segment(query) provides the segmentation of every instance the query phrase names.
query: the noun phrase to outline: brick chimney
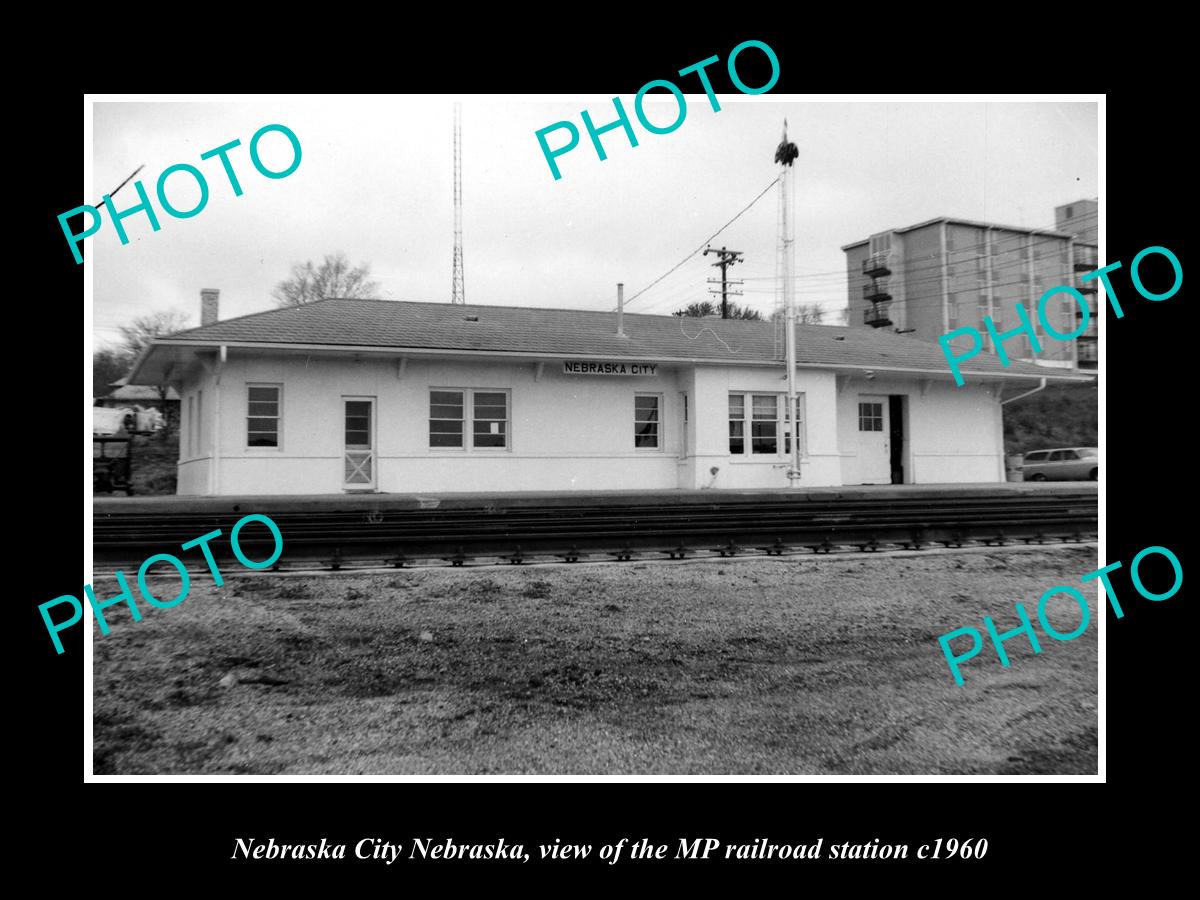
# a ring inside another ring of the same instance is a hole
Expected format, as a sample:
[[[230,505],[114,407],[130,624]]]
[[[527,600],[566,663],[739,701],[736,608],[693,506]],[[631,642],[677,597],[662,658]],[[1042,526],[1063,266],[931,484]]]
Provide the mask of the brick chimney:
[[[218,309],[219,289],[201,289],[201,326],[205,326],[215,324],[218,320]]]

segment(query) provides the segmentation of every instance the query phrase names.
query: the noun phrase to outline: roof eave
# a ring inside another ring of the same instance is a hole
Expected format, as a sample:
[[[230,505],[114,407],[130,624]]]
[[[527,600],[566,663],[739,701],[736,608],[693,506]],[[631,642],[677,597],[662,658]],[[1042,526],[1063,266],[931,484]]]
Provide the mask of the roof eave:
[[[479,350],[460,348],[421,348],[394,346],[260,342],[218,340],[159,339],[151,347],[217,348],[270,350],[288,352],[366,353],[388,357],[412,356],[502,359],[528,361],[571,360],[590,360],[606,355],[602,352],[580,353]],[[860,372],[882,372],[952,380],[950,369],[932,369],[904,366],[809,362],[798,362],[796,367],[852,374]],[[715,357],[681,357],[645,356],[657,364],[737,366],[764,368],[783,368],[782,360],[742,359]],[[961,374],[983,380],[1036,380],[1043,377],[1060,381],[1091,381],[1092,377],[1060,369],[1064,374],[980,370],[964,367]],[[136,366],[130,380],[137,374]]]

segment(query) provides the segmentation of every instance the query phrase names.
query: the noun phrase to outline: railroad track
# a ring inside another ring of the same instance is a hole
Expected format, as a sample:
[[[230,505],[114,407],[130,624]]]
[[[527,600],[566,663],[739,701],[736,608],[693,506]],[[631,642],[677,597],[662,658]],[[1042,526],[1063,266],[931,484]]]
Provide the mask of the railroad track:
[[[402,566],[420,560],[436,560],[458,565],[485,558],[519,562],[536,557],[557,557],[570,562],[593,556],[628,559],[637,554],[664,554],[676,559],[695,554],[784,553],[804,548],[823,553],[843,546],[868,551],[890,546],[918,549],[935,545],[960,546],[969,543],[1083,541],[1097,535],[1099,498],[1094,490],[956,496],[938,495],[728,499],[678,505],[648,502],[562,506],[489,506],[443,509],[348,508],[260,510],[278,525],[285,544],[277,567],[317,564],[331,568],[361,564]],[[206,566],[198,549],[180,553],[179,545],[219,528],[223,535],[209,544],[217,559],[234,564],[228,534],[241,515],[235,511],[98,512],[94,521],[94,561],[99,565],[136,564],[153,553],[173,552],[200,571]],[[239,545],[251,559],[268,557],[274,545],[265,527],[251,524],[239,534]]]

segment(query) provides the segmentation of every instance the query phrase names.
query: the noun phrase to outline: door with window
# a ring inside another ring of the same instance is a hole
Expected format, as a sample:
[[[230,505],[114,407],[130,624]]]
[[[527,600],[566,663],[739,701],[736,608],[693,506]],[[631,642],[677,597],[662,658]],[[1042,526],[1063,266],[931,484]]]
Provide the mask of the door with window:
[[[374,450],[374,398],[344,398],[344,488],[350,490],[374,490],[376,482]]]
[[[860,395],[858,406],[858,437],[857,446],[860,477],[859,482],[866,484],[890,484],[892,480],[888,416],[888,397]]]

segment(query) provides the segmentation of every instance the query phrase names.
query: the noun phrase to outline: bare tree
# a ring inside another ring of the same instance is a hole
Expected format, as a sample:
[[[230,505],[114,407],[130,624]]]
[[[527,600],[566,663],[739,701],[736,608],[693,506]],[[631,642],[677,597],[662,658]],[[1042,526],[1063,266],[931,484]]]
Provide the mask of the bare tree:
[[[119,327],[122,337],[120,353],[124,358],[126,372],[141,353],[155,338],[180,331],[188,327],[190,316],[177,310],[163,310],[135,318],[130,324]],[[169,387],[166,383],[155,385],[161,398],[166,399]]]
[[[816,303],[798,304],[796,308],[797,316],[797,321],[802,324],[821,324],[824,318],[824,312],[821,306]]]
[[[131,363],[154,338],[179,331],[188,327],[189,315],[176,310],[161,310],[136,318],[128,325],[119,326],[119,330],[122,336],[121,349],[128,356]]]
[[[836,317],[836,324],[843,325],[849,325],[849,321],[850,311],[849,307],[843,307],[838,310]]]
[[[701,301],[690,304],[684,308],[676,311],[672,315],[683,317],[721,317],[721,304],[710,301]],[[731,301],[728,305],[730,319],[762,321],[763,317],[758,311],[747,307],[742,307]]]
[[[124,351],[110,348],[97,349],[93,354],[93,396],[102,397],[108,395],[112,390],[111,385],[129,372],[130,359]]]
[[[334,254],[327,254],[320,266],[314,266],[312,261],[293,265],[290,277],[278,283],[272,292],[272,296],[279,307],[296,307],[327,298],[358,299],[370,297],[378,292],[379,285],[370,279],[370,268],[368,264],[352,267],[344,253],[340,251]]]

